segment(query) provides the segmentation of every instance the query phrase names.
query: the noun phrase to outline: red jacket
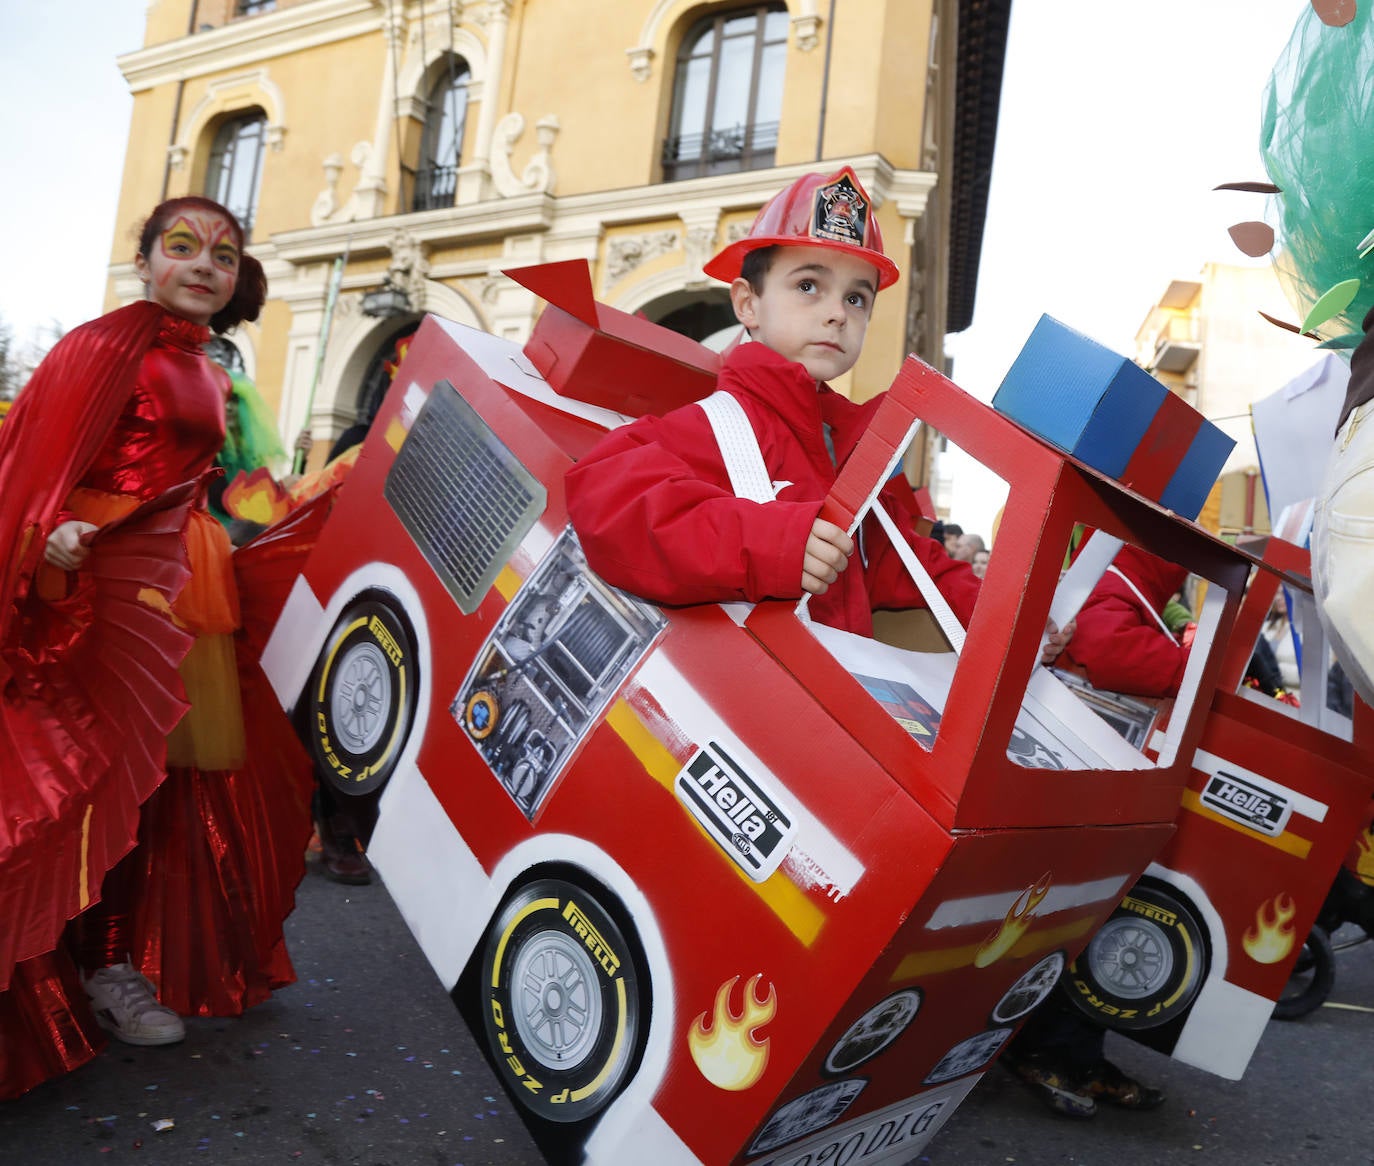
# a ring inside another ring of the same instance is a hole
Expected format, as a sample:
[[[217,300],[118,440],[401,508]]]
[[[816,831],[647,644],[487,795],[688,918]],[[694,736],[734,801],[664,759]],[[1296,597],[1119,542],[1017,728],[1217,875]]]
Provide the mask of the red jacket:
[[[607,435],[565,478],[569,514],[592,568],[610,583],[655,602],[668,605],[800,597],[804,547],[823,499],[837,476],[823,437],[828,423],[837,461],[842,465],[871,420],[879,400],[857,405],[810,378],[803,368],[758,342],[737,347],[726,359],[717,384],[740,402],[749,418],[777,493],[775,502],[759,504],[734,495],[714,434],[703,410],[691,404],[661,417],[646,416]],[[871,517],[860,531],[860,548],[835,584],[811,601],[810,613],[816,621],[862,634],[872,634],[872,610],[926,606],[884,534]],[[887,497],[884,504],[963,623],[970,619],[980,583],[967,564],[951,560],[938,542],[917,535],[901,502]]]
[[[1150,604],[1146,607],[1124,579],[1109,569],[1090,594],[1076,620],[1076,631],[1063,653],[1070,661],[1084,668],[1093,687],[1121,693],[1157,697],[1176,695],[1189,654],[1161,625],[1154,613],[1159,613],[1187,578],[1186,570],[1128,544],[1117,555],[1112,565],[1130,580]]]

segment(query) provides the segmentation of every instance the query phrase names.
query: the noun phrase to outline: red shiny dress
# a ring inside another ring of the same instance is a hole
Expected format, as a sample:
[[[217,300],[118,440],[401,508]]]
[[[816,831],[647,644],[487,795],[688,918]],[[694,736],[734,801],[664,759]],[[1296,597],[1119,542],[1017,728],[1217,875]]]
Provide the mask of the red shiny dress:
[[[203,490],[194,487],[224,440],[224,376],[202,353],[209,329],[136,305],[73,332],[38,371],[0,434],[0,547],[10,554],[0,616],[0,969],[0,1063],[0,1097],[11,1096],[90,1058],[102,1043],[70,963],[56,941],[63,920],[84,911],[81,926],[99,916],[158,989],[163,1003],[184,1015],[235,1015],[294,978],[282,941],[282,922],[293,906],[309,824],[309,768],[251,653],[237,648],[238,602],[228,539],[204,507]],[[41,564],[41,544],[56,525],[75,516],[101,527],[84,570],[67,574]],[[4,489],[22,483],[36,445],[52,448],[75,451],[51,470],[58,483],[35,481],[16,498],[49,492],[47,500],[13,509]],[[113,338],[134,350],[130,372],[94,369]],[[92,426],[87,406],[104,419]]]

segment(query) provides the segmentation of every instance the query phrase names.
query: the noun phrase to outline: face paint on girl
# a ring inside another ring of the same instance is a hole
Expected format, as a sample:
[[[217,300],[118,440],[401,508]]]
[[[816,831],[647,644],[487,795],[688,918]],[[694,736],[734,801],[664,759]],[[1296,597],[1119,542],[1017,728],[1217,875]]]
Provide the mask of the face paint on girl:
[[[233,225],[222,214],[201,210],[186,210],[167,225],[146,256],[136,256],[135,267],[148,286],[150,297],[163,308],[203,326],[228,303],[234,292],[239,266],[239,250]]]

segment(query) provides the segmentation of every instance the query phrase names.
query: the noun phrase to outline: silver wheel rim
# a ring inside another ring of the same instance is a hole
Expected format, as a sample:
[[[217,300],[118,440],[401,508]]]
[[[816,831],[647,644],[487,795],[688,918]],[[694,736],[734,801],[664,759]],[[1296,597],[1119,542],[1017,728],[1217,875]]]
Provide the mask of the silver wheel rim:
[[[514,961],[511,984],[516,1029],[528,1054],[546,1068],[562,1070],[573,1069],[585,1059],[600,1034],[603,1021],[602,1004],[596,977],[599,969],[584,946],[558,931],[544,931],[532,936],[522,945]]]
[[[1118,917],[1104,925],[1089,945],[1089,963],[1095,978],[1120,998],[1133,1000],[1147,997],[1167,984],[1174,968],[1174,955],[1166,935],[1154,923],[1127,917]]]
[[[345,651],[339,661],[330,704],[333,731],[339,742],[353,754],[364,754],[378,743],[386,726],[386,713],[391,703],[392,683],[387,659],[378,646],[370,642],[360,642]]]

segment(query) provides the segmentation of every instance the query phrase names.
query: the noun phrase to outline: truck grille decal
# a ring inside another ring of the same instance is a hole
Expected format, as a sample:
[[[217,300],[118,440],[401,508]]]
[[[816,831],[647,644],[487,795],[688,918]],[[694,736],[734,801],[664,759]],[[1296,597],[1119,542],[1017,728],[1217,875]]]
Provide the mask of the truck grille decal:
[[[465,615],[474,613],[504,564],[544,510],[548,493],[447,380],[435,384],[397,455],[385,483],[384,496]]]

